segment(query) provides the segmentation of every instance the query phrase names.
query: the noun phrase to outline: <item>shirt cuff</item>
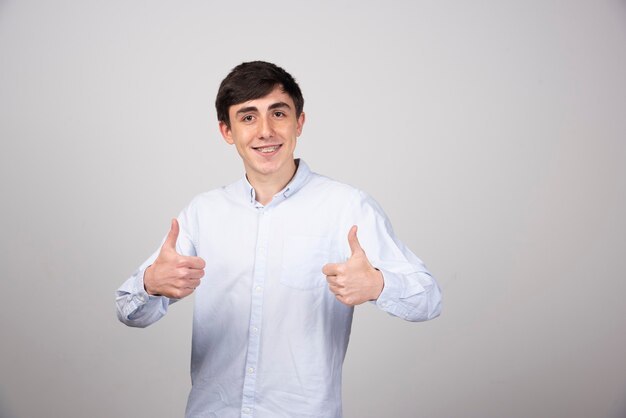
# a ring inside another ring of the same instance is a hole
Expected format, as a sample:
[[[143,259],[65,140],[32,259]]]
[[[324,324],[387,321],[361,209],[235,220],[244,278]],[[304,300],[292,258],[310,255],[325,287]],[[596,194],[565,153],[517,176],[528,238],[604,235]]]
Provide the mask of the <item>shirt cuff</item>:
[[[425,291],[424,287],[419,283],[415,281],[408,281],[406,275],[397,274],[383,269],[379,269],[383,275],[384,284],[383,289],[375,303],[381,309],[394,315],[406,318],[410,317],[410,310],[404,304],[400,303],[401,299],[407,298]]]
[[[128,319],[138,309],[153,299],[159,298],[156,296],[152,296],[147,293],[144,286],[144,281],[143,281],[146,268],[137,270],[133,276],[131,281],[130,292],[126,306],[124,308],[124,314]]]

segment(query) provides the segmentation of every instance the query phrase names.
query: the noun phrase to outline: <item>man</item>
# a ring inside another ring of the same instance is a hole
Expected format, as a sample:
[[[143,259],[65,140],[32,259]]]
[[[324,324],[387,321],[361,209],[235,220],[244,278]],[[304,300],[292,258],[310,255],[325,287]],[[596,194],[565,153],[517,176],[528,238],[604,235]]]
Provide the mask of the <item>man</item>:
[[[190,417],[333,417],[341,417],[341,370],[348,343],[354,306],[370,300],[387,313],[412,321],[428,320],[440,315],[440,289],[421,261],[396,238],[383,211],[374,200],[361,191],[311,172],[303,160],[294,160],[294,150],[305,121],[301,90],[293,78],[281,68],[267,62],[250,62],[239,65],[221,82],[216,101],[220,132],[227,143],[235,146],[243,161],[246,176],[234,184],[196,196],[174,221],[162,246],[117,290],[118,319],[130,326],[146,327],[164,316],[170,304],[195,292],[191,372],[193,382],[185,416]]]

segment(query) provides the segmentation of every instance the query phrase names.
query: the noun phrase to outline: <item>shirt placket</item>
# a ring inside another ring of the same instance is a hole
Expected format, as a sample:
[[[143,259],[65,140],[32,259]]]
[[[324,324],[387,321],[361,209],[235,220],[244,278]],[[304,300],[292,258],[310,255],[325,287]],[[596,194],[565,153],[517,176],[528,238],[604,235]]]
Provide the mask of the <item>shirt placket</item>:
[[[258,230],[253,274],[251,302],[251,310],[248,334],[248,348],[245,367],[245,375],[243,388],[242,411],[242,418],[249,418],[254,415],[255,393],[259,354],[263,300],[264,286],[267,267],[267,258],[269,235],[270,213],[267,209],[263,208],[259,210]]]

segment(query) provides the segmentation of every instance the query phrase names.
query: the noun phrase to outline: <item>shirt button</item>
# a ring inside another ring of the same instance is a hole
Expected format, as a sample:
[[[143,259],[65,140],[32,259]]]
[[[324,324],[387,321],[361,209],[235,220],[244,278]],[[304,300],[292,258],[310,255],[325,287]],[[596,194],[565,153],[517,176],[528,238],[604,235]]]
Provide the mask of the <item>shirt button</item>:
[[[258,328],[254,326],[251,328],[251,330],[253,333],[257,333],[258,332]]]
[[[251,409],[246,407],[242,408],[242,413],[245,414],[249,414],[251,413]]]
[[[262,288],[262,287],[257,285],[255,288],[256,293],[257,292],[261,292]]]
[[[249,367],[247,370],[247,371],[249,374],[253,374],[255,371],[256,370],[252,367]]]

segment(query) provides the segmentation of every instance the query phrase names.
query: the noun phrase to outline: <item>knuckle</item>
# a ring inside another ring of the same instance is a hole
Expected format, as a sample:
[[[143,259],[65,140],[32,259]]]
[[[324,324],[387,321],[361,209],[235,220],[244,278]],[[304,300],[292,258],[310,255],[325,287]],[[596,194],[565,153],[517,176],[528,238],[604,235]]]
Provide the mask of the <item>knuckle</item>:
[[[180,255],[175,258],[176,263],[177,267],[182,267],[186,266],[187,261],[185,257]]]
[[[335,294],[336,299],[341,302],[343,303],[343,297],[339,294]]]

